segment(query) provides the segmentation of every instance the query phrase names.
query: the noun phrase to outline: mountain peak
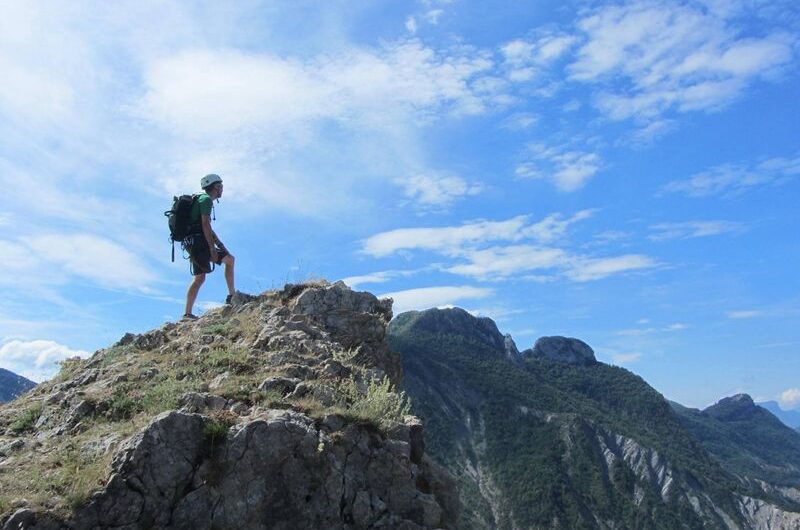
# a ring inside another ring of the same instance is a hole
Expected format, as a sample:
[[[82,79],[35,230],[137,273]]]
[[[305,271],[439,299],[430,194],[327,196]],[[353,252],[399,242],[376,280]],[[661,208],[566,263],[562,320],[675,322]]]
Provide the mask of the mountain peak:
[[[477,341],[502,352],[511,351],[512,342],[508,343],[505,336],[501,334],[493,320],[487,317],[478,317],[458,307],[441,309],[435,308],[419,311],[411,311],[397,316],[392,326],[408,327],[417,331],[438,334],[453,334]]]
[[[580,365],[589,365],[597,363],[594,352],[590,346],[579,339],[560,336],[547,336],[537,339],[532,349],[525,350],[521,355],[537,358],[543,358],[564,363]]]
[[[12,400],[18,396],[36,386],[36,383],[5,369],[0,368],[0,403]]]
[[[459,510],[452,479],[430,460],[425,450],[423,424],[409,413],[408,401],[398,388],[402,378],[401,358],[387,346],[385,331],[392,314],[391,302],[337,283],[318,281],[251,296],[208,312],[197,320],[171,323],[143,334],[126,334],[116,345],[96,352],[91,358],[67,361],[57,377],[0,408],[0,527],[5,528],[203,528],[454,528]]]
[[[732,420],[745,419],[762,410],[754,402],[750,395],[741,393],[720,400],[715,404],[702,411],[711,416],[721,420]]]

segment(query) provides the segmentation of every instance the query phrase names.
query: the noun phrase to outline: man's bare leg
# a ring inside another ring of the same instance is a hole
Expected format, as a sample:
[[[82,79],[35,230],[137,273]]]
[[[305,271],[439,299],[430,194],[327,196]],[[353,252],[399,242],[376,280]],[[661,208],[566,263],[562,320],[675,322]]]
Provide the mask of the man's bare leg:
[[[192,309],[198,295],[199,290],[205,280],[205,274],[198,274],[193,277],[193,281],[189,286],[187,293],[186,301],[185,314],[192,314]]]
[[[224,273],[227,286],[229,293],[231,297],[235,294],[234,273],[234,269],[235,259],[233,255],[228,255],[222,259],[222,263],[225,265],[225,269]]]

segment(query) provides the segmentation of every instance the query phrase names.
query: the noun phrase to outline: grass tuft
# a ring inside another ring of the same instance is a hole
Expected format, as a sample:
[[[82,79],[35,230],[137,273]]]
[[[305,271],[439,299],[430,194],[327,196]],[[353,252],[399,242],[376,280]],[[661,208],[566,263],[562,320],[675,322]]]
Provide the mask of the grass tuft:
[[[41,415],[43,408],[42,403],[34,403],[31,407],[25,410],[10,426],[11,430],[16,433],[21,433],[27,431],[32,430],[37,421]]]

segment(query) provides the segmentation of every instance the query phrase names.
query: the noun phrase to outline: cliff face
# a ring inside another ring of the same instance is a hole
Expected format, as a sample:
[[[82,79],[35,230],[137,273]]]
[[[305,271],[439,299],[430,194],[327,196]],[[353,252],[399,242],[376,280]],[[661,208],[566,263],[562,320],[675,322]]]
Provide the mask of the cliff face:
[[[408,412],[403,396],[393,389],[403,377],[399,356],[390,352],[384,339],[392,303],[325,282],[313,285],[287,286],[284,290],[241,299],[238,304],[211,311],[196,322],[172,323],[143,335],[126,335],[113,347],[96,352],[90,359],[67,362],[60,376],[0,410],[0,512],[4,512],[3,529],[34,528],[298,528],[456,528],[460,506],[451,477],[426,456],[421,423]]]
[[[734,474],[687,429],[666,400],[640,378],[623,369],[596,362],[590,348],[580,341],[558,337],[541,338],[533,349],[510,357],[500,334],[471,333],[468,320],[459,312],[460,327],[436,325],[453,322],[446,309],[398,315],[389,326],[390,345],[403,355],[405,388],[414,399],[415,412],[425,420],[429,451],[457,478],[463,506],[462,527],[471,529],[574,528],[610,529],[637,528],[800,529],[800,504],[791,498],[796,490],[778,485],[754,487],[748,480]],[[724,416],[741,417],[738,407],[725,407]],[[480,330],[492,329],[486,321],[476,322]]]

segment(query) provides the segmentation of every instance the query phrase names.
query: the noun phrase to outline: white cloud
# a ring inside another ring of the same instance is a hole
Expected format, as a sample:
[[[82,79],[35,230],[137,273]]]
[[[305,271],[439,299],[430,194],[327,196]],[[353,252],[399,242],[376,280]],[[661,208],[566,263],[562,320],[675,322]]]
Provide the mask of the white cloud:
[[[415,17],[411,16],[409,16],[406,20],[405,25],[406,29],[412,34],[416,34],[418,27]]]
[[[369,238],[364,242],[363,251],[375,257],[382,257],[390,255],[398,251],[415,249],[424,250],[435,250],[450,254],[455,253],[464,245],[480,243],[493,240],[512,240],[519,237],[519,232],[526,226],[527,216],[518,216],[506,221],[481,221],[469,223],[456,227],[430,228],[413,228],[397,229],[377,234]]]
[[[545,245],[563,237],[570,225],[591,216],[594,210],[583,210],[568,219],[555,213],[536,223],[528,224],[528,216],[519,216],[506,221],[480,221],[455,227],[398,229],[378,234],[367,239],[363,245],[363,252],[374,257],[383,257],[405,250],[428,250],[458,261],[454,263],[437,265],[440,270],[481,280],[503,280],[515,275],[540,270],[550,270],[549,274],[523,274],[522,279],[545,282],[552,281],[560,276],[575,281],[583,282],[604,278],[614,274],[653,267],[658,264],[649,257],[641,255],[625,255],[616,257],[596,258],[572,254],[563,249]],[[510,242],[519,244],[485,246],[496,241]],[[536,241],[536,245],[521,242],[529,240]]]
[[[496,247],[480,250],[468,250],[463,253],[463,257],[467,259],[468,263],[455,265],[445,268],[447,272],[486,280],[503,279],[520,272],[542,269],[550,269],[564,264],[568,259],[567,253],[560,249],[552,248],[543,248],[526,245],[513,245],[515,246]]]
[[[363,252],[374,257],[384,257],[399,251],[416,249],[437,251],[451,256],[460,254],[463,248],[487,243],[493,241],[519,241],[523,239],[531,239],[544,243],[551,242],[564,236],[568,227],[572,224],[590,217],[594,210],[583,210],[565,220],[561,214],[552,214],[536,223],[529,223],[529,215],[517,216],[506,221],[477,221],[454,227],[430,228],[414,228],[398,229],[376,234],[363,242]]]
[[[800,388],[792,388],[786,390],[780,394],[779,399],[782,406],[788,409],[792,409],[799,405],[800,405]]]
[[[560,57],[576,43],[577,37],[561,34],[549,34],[534,40],[515,39],[500,47],[500,51],[506,63],[514,67],[524,66],[533,64],[542,65],[552,62]]]
[[[103,287],[149,292],[157,277],[140,257],[121,245],[104,238],[89,234],[51,234],[33,236],[25,242],[33,253],[32,259],[50,262],[49,268],[53,276],[58,277],[65,273],[90,280]]]
[[[392,274],[384,272],[378,272],[370,274],[346,277],[341,280],[354,290],[363,284],[367,284],[384,283],[392,278]]]
[[[705,11],[699,7],[665,0],[604,6],[579,20],[577,24],[585,39],[568,71],[572,79],[585,82],[602,82],[613,78],[616,88],[599,95],[597,102],[599,108],[613,119],[654,119],[672,108],[681,112],[715,109],[737,98],[752,81],[768,76],[791,61],[796,38],[784,33],[771,33],[760,38],[742,37],[733,23],[725,18],[726,14],[719,11]]]
[[[515,174],[521,178],[551,180],[561,192],[573,192],[583,187],[601,168],[601,159],[597,154],[568,149],[562,146],[558,147],[549,147],[542,144],[531,144],[526,151],[526,161],[516,167]]]
[[[425,19],[429,24],[436,25],[438,24],[439,20],[444,13],[444,9],[433,9],[426,12],[424,16]]]
[[[148,89],[140,104],[140,112],[153,121],[190,137],[212,137],[236,131],[258,132],[277,139],[288,131],[329,119],[345,124],[384,128],[400,115],[424,118],[432,111],[449,111],[461,114],[473,114],[485,111],[484,101],[472,88],[470,83],[493,66],[486,54],[472,50],[454,54],[441,53],[414,40],[385,45],[379,49],[351,49],[335,55],[318,56],[309,60],[230,50],[192,50],[156,59],[145,68],[145,83]]]
[[[663,192],[684,194],[691,197],[703,197],[715,195],[737,195],[755,187],[771,184],[779,184],[800,175],[800,155],[793,158],[785,158],[779,157],[768,159],[751,166],[745,165],[727,164],[716,166],[706,171],[696,174],[685,180],[676,180],[668,183],[662,188]]]
[[[642,255],[633,254],[609,258],[580,258],[574,261],[570,269],[565,272],[566,276],[574,281],[583,282],[601,279],[616,274],[655,267],[658,264],[652,258]]]
[[[522,130],[527,129],[537,124],[539,120],[538,116],[528,113],[515,113],[504,120],[502,126],[505,128],[513,130]]]
[[[470,184],[462,178],[455,176],[432,175],[426,174],[419,174],[403,179],[398,179],[397,183],[403,187],[405,196],[417,206],[426,207],[436,206],[445,207],[462,197],[480,194],[483,189],[479,184]]]
[[[734,311],[728,311],[726,314],[728,318],[733,319],[744,319],[755,318],[763,315],[765,313],[760,310],[738,310]]]
[[[743,230],[743,226],[739,223],[727,221],[716,220],[712,221],[691,221],[672,223],[661,223],[650,226],[651,234],[647,238],[654,241],[663,241],[675,239],[684,239],[713,236],[722,234],[739,232]]]
[[[392,298],[394,302],[393,308],[395,315],[406,311],[415,310],[422,310],[434,307],[448,307],[465,300],[483,299],[490,296],[495,292],[491,289],[468,286],[442,286],[436,287],[419,288],[381,294],[378,298]]]
[[[73,350],[66,346],[50,340],[38,340],[28,341],[12,340],[0,346],[0,366],[36,382],[40,382],[53,376],[59,369],[59,362],[75,356],[86,357],[90,353],[80,350]]]
[[[613,362],[620,364],[627,364],[635,362],[641,359],[642,354],[638,352],[634,352],[630,353],[616,353],[612,354]]]
[[[513,83],[528,83],[536,87],[534,93],[540,97],[547,98],[553,96],[561,86],[560,82],[554,81],[548,67],[572,48],[576,41],[575,37],[562,34],[547,34],[530,40],[520,39],[513,40],[501,46],[499,51],[503,58],[501,68],[507,79]]]
[[[668,331],[678,331],[683,330],[688,328],[688,325],[687,325],[683,323],[675,323],[668,325],[666,329]]]

